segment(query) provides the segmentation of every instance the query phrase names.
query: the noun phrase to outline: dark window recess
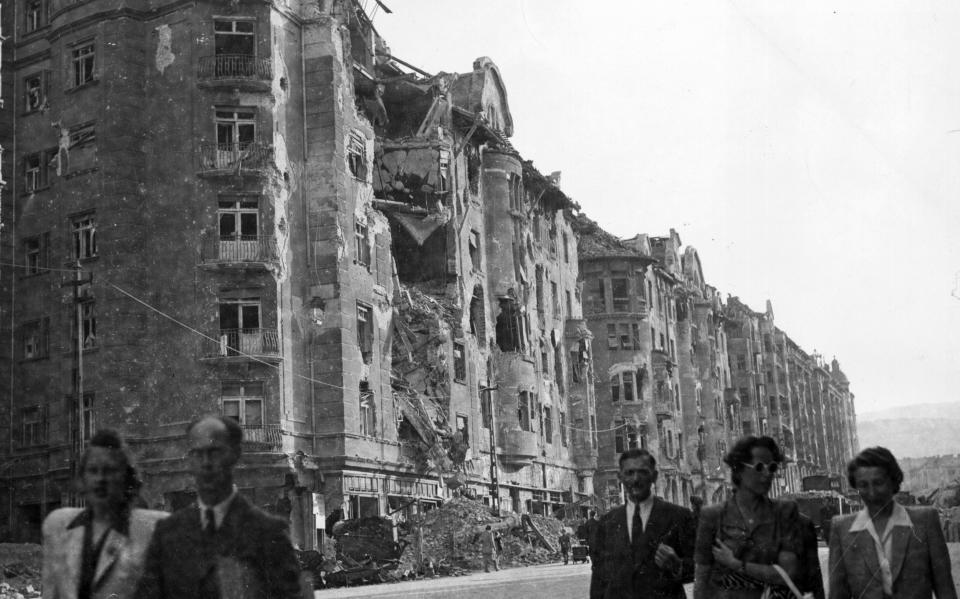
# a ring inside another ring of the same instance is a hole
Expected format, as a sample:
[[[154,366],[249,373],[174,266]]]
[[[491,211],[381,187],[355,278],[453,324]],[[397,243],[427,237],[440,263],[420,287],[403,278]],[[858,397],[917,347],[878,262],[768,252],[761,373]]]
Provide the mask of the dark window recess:
[[[359,427],[361,435],[370,436],[375,436],[376,428],[376,417],[374,395],[370,389],[367,381],[361,381],[359,385]]]
[[[554,349],[554,379],[559,393],[563,394],[565,391],[565,384],[564,386],[565,379],[563,369],[563,347],[559,343]]]
[[[24,112],[28,113],[42,110],[46,108],[48,92],[47,88],[48,82],[48,76],[46,71],[25,77],[24,82]]]
[[[626,440],[625,421],[621,419],[617,419],[615,422],[615,452],[618,454],[623,453],[626,449]]]
[[[481,271],[481,241],[480,234],[477,230],[472,230],[469,239],[469,252],[472,268],[476,271]]]
[[[496,322],[496,332],[497,344],[501,351],[514,352],[520,352],[525,350],[523,314],[513,299],[502,298],[499,303],[500,310]]]
[[[356,262],[363,266],[369,266],[371,262],[371,258],[370,245],[368,235],[368,228],[366,224],[356,220],[355,225],[355,250]]]
[[[559,412],[559,431],[561,442],[562,447],[568,447],[567,427],[566,420],[566,414],[563,412]]]
[[[453,354],[454,380],[463,384],[466,380],[466,368],[465,349],[462,343],[453,342]]]
[[[39,235],[30,237],[23,239],[24,267],[24,275],[36,275],[48,272],[49,262],[50,232]]]
[[[95,70],[95,44],[91,41],[72,48],[71,53],[72,83],[74,87],[79,87],[93,81]]]
[[[358,179],[365,180],[368,170],[366,150],[366,138],[360,133],[356,131],[351,131],[347,152],[347,156],[349,168],[353,176]]]
[[[470,305],[470,321],[471,333],[475,335],[480,342],[486,344],[486,336],[484,298],[484,293],[482,287],[476,286],[474,290]]]
[[[552,444],[553,434],[553,428],[552,411],[550,407],[544,405],[543,411],[544,435],[547,443]]]
[[[611,282],[613,305],[613,312],[625,312],[629,311],[630,305],[628,278],[612,278]]]
[[[521,430],[531,432],[530,403],[530,394],[526,391],[520,391],[518,398],[518,422]]]
[[[46,0],[26,0],[25,11],[25,33],[31,33],[43,27],[47,24],[47,4]]]
[[[49,357],[49,317],[45,317],[41,319],[24,323],[21,329],[22,359],[28,360],[45,358]]]
[[[492,422],[492,390],[480,388],[480,403],[481,409],[482,427],[490,429]]]
[[[536,303],[538,312],[544,312],[544,272],[542,266],[535,266],[535,283]]]
[[[372,311],[370,307],[359,304],[357,306],[357,338],[363,361],[368,364],[372,362],[373,344],[373,328]]]
[[[28,447],[45,444],[48,437],[48,417],[46,406],[38,406],[22,408],[20,414],[20,443],[21,447]]]

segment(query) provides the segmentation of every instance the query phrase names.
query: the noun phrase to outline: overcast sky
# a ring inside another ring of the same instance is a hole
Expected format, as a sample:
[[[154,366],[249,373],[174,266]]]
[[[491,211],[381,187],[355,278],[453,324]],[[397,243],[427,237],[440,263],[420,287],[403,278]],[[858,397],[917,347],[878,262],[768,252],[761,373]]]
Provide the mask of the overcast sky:
[[[688,1],[594,2],[559,0],[383,0],[393,14],[377,9],[373,21],[396,56],[429,72],[470,72],[474,58],[489,55],[502,71],[515,127],[514,146],[543,172],[562,171],[561,187],[600,225],[617,236],[666,235],[672,227],[699,252],[707,282],[761,310],[770,298],[778,325],[806,350],[837,358],[850,379],[860,413],[897,405],[954,401],[960,354],[960,252],[955,234],[960,228],[960,4],[953,2]]]

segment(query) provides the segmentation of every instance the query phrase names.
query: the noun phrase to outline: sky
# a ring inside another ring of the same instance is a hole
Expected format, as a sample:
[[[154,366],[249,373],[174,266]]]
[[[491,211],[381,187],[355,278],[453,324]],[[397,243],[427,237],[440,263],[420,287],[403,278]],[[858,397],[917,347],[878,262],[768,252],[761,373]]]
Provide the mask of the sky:
[[[770,299],[778,326],[806,350],[837,358],[851,382],[858,413],[896,406],[957,401],[954,390],[960,361],[960,246],[954,236],[960,221],[960,3],[946,1],[849,0],[842,2],[758,0],[576,2],[569,0],[381,0],[393,11],[390,15],[367,0],[368,12],[395,56],[428,72],[469,72],[476,57],[489,56],[501,70],[514,123],[513,145],[542,172],[562,171],[561,189],[580,204],[583,212],[616,236],[679,234],[683,244],[697,248],[708,283],[762,311]]]

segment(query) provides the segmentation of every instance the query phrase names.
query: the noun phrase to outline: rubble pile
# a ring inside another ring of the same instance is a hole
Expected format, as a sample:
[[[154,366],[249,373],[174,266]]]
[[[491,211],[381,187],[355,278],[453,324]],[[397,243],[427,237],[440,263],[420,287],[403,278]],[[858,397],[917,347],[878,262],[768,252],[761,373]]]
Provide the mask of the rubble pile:
[[[0,547],[0,599],[32,599],[41,596],[41,574],[42,550],[39,545],[31,544],[16,544],[2,543]]]
[[[409,533],[406,538],[410,546],[401,559],[398,572],[417,572],[419,567],[417,534],[422,534],[422,558],[425,568],[419,573],[429,576],[432,572],[438,575],[458,575],[484,567],[479,536],[488,524],[499,535],[501,544],[500,567],[513,567],[547,563],[556,561],[558,557],[557,551],[546,547],[531,533],[524,530],[519,516],[511,512],[502,513],[501,517],[492,516],[488,507],[477,501],[461,497],[457,497],[409,523]],[[560,536],[563,523],[558,520],[534,515],[532,519],[543,535],[550,539]]]

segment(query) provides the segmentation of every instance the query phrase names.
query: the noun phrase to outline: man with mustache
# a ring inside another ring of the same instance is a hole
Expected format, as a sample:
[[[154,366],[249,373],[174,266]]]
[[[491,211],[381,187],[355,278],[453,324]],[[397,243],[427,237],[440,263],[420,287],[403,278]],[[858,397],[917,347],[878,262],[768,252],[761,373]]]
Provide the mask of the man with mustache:
[[[625,505],[613,509],[601,518],[595,540],[593,576],[591,583],[591,599],[651,598],[685,599],[683,584],[693,580],[694,564],[695,521],[691,510],[667,502],[653,495],[653,487],[658,475],[655,458],[646,449],[629,449],[620,455],[618,476],[626,499]]]

